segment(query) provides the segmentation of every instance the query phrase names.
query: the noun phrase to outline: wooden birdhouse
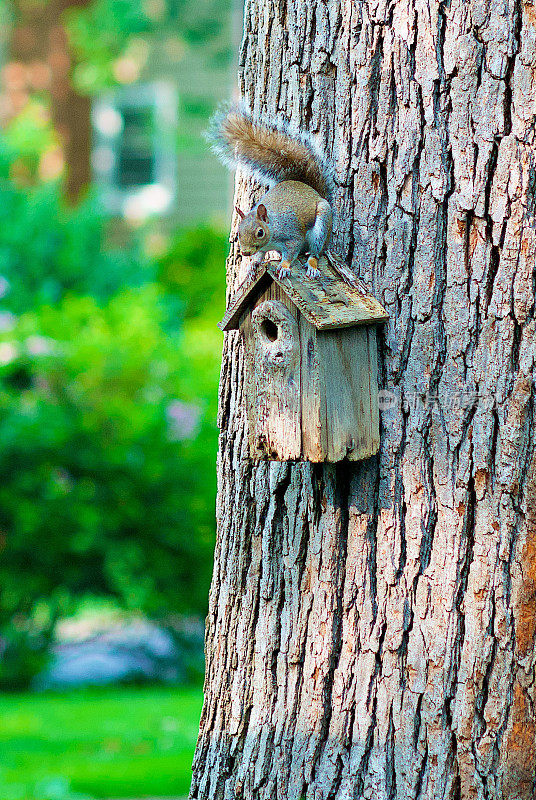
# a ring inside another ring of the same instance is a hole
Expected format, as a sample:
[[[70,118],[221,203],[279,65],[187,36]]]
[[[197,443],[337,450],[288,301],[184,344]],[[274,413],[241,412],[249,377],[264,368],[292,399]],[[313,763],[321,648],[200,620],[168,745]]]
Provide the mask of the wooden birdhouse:
[[[290,277],[278,278],[276,262],[266,262],[240,286],[220,324],[222,330],[240,329],[244,338],[245,358],[245,388],[251,457],[256,459],[291,460],[307,459],[314,462],[364,459],[376,453],[379,447],[379,421],[376,325],[387,319],[387,314],[378,301],[367,292],[339,259],[331,255],[320,259],[318,276],[308,277],[304,265],[293,266]]]

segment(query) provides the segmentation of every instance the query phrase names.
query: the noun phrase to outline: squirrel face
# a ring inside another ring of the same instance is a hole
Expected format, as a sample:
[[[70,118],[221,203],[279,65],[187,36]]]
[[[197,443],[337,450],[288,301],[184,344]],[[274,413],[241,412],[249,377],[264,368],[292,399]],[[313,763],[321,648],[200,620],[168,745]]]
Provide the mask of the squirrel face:
[[[262,204],[259,205],[246,215],[238,208],[236,209],[241,217],[241,221],[239,225],[238,234],[241,253],[247,257],[255,253],[265,246],[270,241],[270,232],[267,215],[267,208]]]

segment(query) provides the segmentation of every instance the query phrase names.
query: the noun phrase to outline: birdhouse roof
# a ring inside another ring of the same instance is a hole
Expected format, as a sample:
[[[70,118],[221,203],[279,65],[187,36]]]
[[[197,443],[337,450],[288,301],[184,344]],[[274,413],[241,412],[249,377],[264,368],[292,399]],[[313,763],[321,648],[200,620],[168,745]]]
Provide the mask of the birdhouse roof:
[[[383,322],[389,319],[386,311],[338,257],[330,252],[327,257],[323,257],[319,260],[318,273],[315,277],[307,277],[305,264],[294,265],[289,277],[281,278],[277,275],[278,262],[265,262],[243,282],[235,293],[219,326],[222,331],[237,329],[242,315],[251,301],[273,280],[283,291],[310,323],[319,330],[330,329]]]

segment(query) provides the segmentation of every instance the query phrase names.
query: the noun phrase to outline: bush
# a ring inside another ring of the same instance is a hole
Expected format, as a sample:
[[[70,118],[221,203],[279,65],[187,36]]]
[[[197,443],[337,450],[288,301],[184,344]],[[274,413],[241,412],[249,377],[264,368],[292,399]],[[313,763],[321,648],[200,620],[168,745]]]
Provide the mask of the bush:
[[[48,657],[48,649],[50,645],[53,631],[52,618],[48,613],[40,619],[33,609],[27,614],[20,613],[14,615],[0,626],[0,690],[7,690],[11,691],[26,688],[31,682],[34,676],[42,670]]]
[[[215,437],[215,400],[202,395],[209,377],[217,368],[213,337],[196,329],[196,349],[189,348],[189,331],[181,337],[162,332],[163,311],[157,286],[122,292],[101,308],[92,297],[68,298],[55,308],[47,307],[22,316],[0,344],[0,502],[0,528],[9,533],[0,568],[0,592],[3,608],[11,613],[23,610],[29,598],[46,596],[61,584],[72,592],[99,591],[119,596],[127,606],[160,615],[167,609],[204,612],[213,532]]]
[[[224,266],[228,251],[228,240],[221,233],[207,226],[202,226],[197,228],[180,231],[175,235],[166,252],[157,262],[158,278],[168,295],[179,299],[181,315],[187,319],[197,317],[213,321],[224,315],[224,296],[225,274]]]
[[[182,613],[205,615],[214,533],[217,386],[221,340],[215,323],[223,312],[225,237],[209,228],[178,232],[159,261],[143,255],[143,229],[135,241],[118,250],[108,244],[105,222],[91,196],[75,208],[65,206],[58,181],[38,182],[39,153],[54,142],[49,130],[33,123],[31,114],[21,127],[0,138],[0,553],[0,686],[25,686],[40,668],[57,616],[68,613],[85,592],[115,598],[121,606],[164,621]]]
[[[0,294],[9,288],[9,295],[4,302],[10,310],[19,313],[40,305],[58,302],[66,293],[87,294],[104,301],[125,286],[141,285],[154,278],[154,265],[140,254],[140,249],[132,246],[121,251],[106,248],[104,222],[99,214],[95,200],[90,198],[73,209],[65,207],[57,184],[49,183],[31,188],[19,187],[0,178],[0,273],[2,280]]]

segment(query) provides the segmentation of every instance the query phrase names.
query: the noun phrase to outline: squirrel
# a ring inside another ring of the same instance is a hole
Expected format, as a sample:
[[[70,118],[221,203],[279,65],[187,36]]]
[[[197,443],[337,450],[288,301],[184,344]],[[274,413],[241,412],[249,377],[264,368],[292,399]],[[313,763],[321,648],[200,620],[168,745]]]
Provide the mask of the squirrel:
[[[239,166],[271,187],[247,215],[237,205],[235,208],[240,217],[238,235],[241,253],[246,256],[252,256],[251,269],[262,263],[267,251],[277,251],[281,257],[278,268],[279,278],[288,277],[295,259],[308,252],[307,275],[313,278],[318,272],[318,259],[326,250],[330,241],[333,221],[332,204],[335,187],[332,168],[313,138],[308,133],[294,128],[285,121],[269,122],[263,119],[254,119],[245,105],[233,105],[217,112],[212,118],[207,134],[213,150],[225,164],[231,167]]]

